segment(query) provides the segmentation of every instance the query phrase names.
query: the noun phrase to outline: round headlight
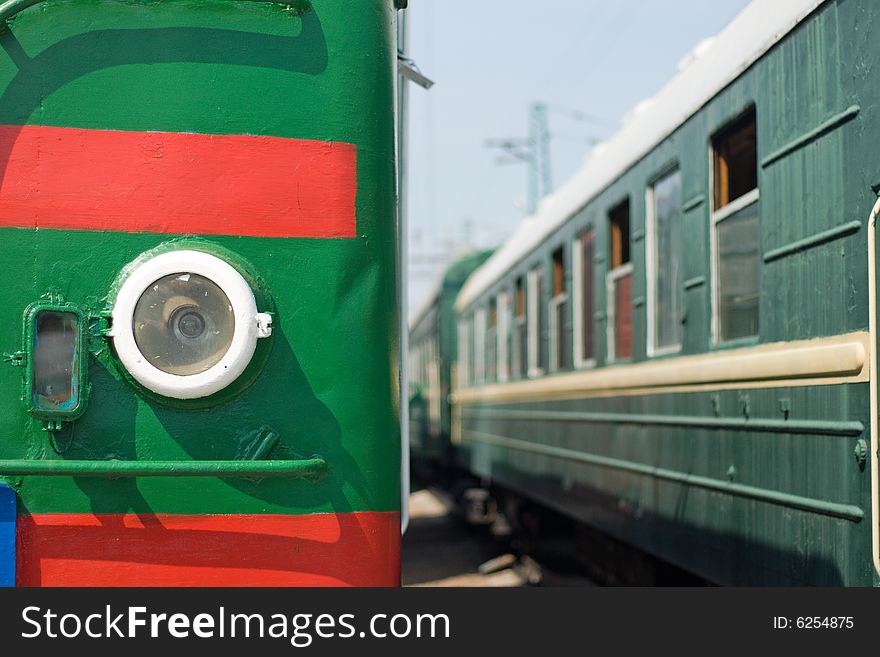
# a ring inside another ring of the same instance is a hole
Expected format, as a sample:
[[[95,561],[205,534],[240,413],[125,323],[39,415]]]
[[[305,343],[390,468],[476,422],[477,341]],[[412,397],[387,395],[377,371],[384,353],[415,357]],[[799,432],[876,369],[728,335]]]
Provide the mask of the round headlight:
[[[206,371],[219,362],[231,345],[235,329],[235,319],[230,301],[221,288],[208,278],[191,272],[164,276],[145,290],[135,305],[133,320],[134,336],[138,349],[156,368],[172,374],[191,375]]]
[[[200,251],[184,249],[163,253],[134,265],[119,289],[113,311],[112,338],[121,362],[137,381],[149,389],[165,396],[180,398],[195,398],[207,396],[224,388],[242,373],[252,358],[258,338],[267,337],[271,332],[269,316],[258,312],[252,290],[238,271],[220,258]]]

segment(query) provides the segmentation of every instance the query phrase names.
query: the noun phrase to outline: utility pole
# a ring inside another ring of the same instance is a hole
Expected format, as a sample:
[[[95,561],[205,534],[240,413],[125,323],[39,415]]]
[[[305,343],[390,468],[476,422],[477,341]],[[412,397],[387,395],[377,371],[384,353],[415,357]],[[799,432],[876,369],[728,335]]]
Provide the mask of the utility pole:
[[[408,185],[407,174],[407,160],[408,92],[410,82],[428,90],[434,83],[422,73],[408,55],[408,23],[407,0],[394,0],[397,11],[397,75],[395,79],[396,105],[395,117],[396,121],[397,205],[398,272],[397,287],[399,333],[398,350],[399,376],[399,394],[403,400],[408,399],[408,377],[406,365],[408,361],[408,325],[407,298],[408,240],[406,206]],[[409,464],[409,408],[406,402],[400,404],[401,465],[401,497],[402,501],[401,532],[405,532],[409,521],[407,501],[409,496],[410,479]]]
[[[552,182],[550,144],[550,137],[547,114],[547,107],[542,103],[533,103],[530,110],[530,147],[532,160],[530,168],[530,191],[528,199],[528,214],[535,214],[540,199],[552,192]]]
[[[496,159],[496,164],[509,164],[523,162],[528,163],[528,187],[527,208],[528,214],[534,214],[537,210],[540,199],[553,191],[552,175],[551,138],[549,127],[548,113],[552,111],[564,115],[571,120],[590,122],[602,122],[601,120],[579,111],[566,110],[540,102],[532,102],[529,111],[529,129],[527,138],[515,138],[489,139],[484,142],[486,146],[502,150],[504,155]],[[592,146],[597,140],[593,138],[586,140]]]
[[[528,138],[486,139],[485,146],[501,149],[507,157],[497,158],[496,163],[505,164],[524,162],[528,163],[528,192],[527,209],[529,214],[536,212],[539,200],[552,191],[551,159],[550,150],[550,137],[546,104],[535,102],[530,106],[529,121],[529,134]]]

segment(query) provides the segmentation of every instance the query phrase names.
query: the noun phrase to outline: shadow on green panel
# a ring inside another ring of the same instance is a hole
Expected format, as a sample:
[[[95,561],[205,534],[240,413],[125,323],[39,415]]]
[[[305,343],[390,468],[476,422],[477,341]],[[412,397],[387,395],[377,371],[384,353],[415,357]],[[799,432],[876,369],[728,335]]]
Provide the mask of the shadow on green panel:
[[[301,31],[295,36],[282,36],[237,30],[185,27],[140,29],[105,29],[86,32],[59,41],[32,58],[27,55],[11,29],[0,34],[0,45],[18,67],[18,71],[0,96],[0,124],[23,125],[40,106],[44,98],[69,83],[87,74],[117,66],[186,63],[216,64],[273,69],[317,76],[326,70],[328,62],[328,50],[320,20],[315,10],[303,10],[301,16]],[[9,155],[17,137],[17,133],[12,133],[0,143],[0,180],[4,174]]]

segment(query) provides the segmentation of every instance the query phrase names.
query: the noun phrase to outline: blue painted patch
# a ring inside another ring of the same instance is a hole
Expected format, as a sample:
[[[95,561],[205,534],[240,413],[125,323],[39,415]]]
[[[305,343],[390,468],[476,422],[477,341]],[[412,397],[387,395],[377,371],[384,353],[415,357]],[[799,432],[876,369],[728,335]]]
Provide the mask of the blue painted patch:
[[[16,495],[13,489],[4,484],[0,484],[0,587],[11,587],[15,585],[16,554]]]

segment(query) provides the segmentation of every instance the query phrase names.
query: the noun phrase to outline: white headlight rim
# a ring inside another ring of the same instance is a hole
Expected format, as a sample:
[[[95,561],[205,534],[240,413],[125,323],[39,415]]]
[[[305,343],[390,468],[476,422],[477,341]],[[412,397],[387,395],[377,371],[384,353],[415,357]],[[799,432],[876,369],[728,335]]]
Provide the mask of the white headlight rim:
[[[130,271],[118,289],[112,313],[111,335],[118,358],[135,380],[148,389],[162,396],[179,399],[195,399],[209,396],[227,387],[243,373],[253,357],[258,338],[271,335],[271,316],[258,312],[253,292],[243,276],[229,263],[209,253],[192,249],[179,249],[161,253],[138,264]],[[198,274],[211,280],[223,290],[230,302],[234,317],[234,330],[232,342],[220,361],[205,371],[190,375],[176,375],[157,369],[139,350],[134,337],[133,320],[136,305],[143,292],[162,277],[180,273]]]

